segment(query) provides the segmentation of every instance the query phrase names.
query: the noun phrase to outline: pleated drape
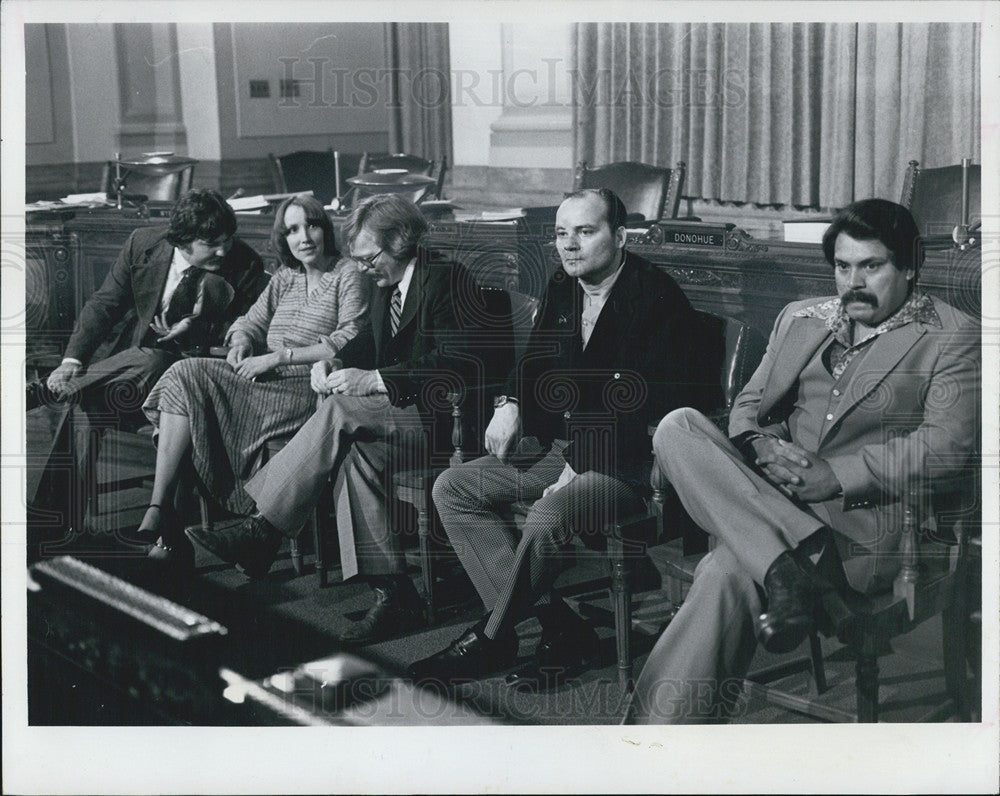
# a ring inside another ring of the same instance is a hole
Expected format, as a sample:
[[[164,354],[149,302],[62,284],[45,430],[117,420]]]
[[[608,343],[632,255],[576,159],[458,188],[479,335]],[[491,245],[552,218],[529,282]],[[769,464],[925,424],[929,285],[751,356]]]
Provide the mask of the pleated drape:
[[[916,158],[929,167],[959,162],[964,155],[979,159],[979,26],[971,24],[582,24],[577,25],[574,76],[575,151],[577,159],[599,164],[630,159],[667,166],[684,159],[688,167],[685,195],[711,200],[836,208],[867,195],[898,199],[907,161]]]
[[[453,162],[449,35],[447,23],[387,23],[385,27],[391,91],[389,137],[390,151],[417,155],[440,161],[444,157]]]

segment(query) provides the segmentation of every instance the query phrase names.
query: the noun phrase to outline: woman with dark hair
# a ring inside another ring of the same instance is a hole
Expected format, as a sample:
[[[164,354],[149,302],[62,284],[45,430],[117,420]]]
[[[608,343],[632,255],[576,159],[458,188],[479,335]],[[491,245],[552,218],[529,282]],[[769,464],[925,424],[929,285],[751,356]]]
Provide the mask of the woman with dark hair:
[[[241,487],[257,468],[267,440],[295,432],[315,410],[315,395],[310,386],[311,364],[332,357],[367,324],[370,282],[352,261],[338,259],[333,227],[320,202],[308,194],[287,198],[277,210],[271,240],[283,263],[251,309],[231,325],[226,340],[230,348],[227,359],[189,359],[174,364],[157,383],[142,409],[159,430],[156,468],[151,502],[136,535],[149,540],[159,537],[148,554],[189,566],[194,553],[184,534],[173,502],[182,461],[188,456],[202,488],[226,510],[239,515],[253,506]]]

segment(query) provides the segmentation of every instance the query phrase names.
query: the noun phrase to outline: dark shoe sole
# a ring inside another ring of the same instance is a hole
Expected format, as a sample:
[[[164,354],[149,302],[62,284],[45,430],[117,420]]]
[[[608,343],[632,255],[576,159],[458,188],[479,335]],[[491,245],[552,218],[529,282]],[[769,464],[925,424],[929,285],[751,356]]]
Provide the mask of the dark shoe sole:
[[[774,622],[769,614],[762,614],[757,621],[756,633],[759,642],[767,652],[774,654],[785,654],[797,648],[815,628],[815,623],[810,617],[804,616],[778,622]]]

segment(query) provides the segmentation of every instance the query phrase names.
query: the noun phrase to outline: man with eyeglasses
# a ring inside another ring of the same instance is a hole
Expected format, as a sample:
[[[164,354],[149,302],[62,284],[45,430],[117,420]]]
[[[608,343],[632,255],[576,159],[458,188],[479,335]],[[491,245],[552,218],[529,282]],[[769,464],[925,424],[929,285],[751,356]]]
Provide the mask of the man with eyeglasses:
[[[172,210],[169,228],[139,228],[131,234],[100,288],[84,304],[59,366],[44,380],[28,384],[26,409],[50,414],[46,424],[39,415],[28,415],[28,454],[38,455],[45,447],[40,430],[47,425],[53,435],[37,480],[29,477],[29,505],[51,507],[53,499],[62,502],[71,491],[63,477],[69,472],[50,463],[54,454],[69,448],[69,421],[72,404],[77,402],[90,419],[100,417],[103,422],[127,423],[131,414],[144,423],[140,408],[150,389],[171,364],[187,353],[198,353],[221,340],[230,323],[249,309],[269,280],[258,253],[236,237],[236,214],[216,191],[195,188],[180,198]]]
[[[463,302],[478,290],[462,267],[436,260],[418,244],[428,225],[415,204],[395,194],[370,197],[353,210],[345,228],[352,258],[375,280],[378,289],[371,300],[371,328],[348,343],[334,360],[315,363],[311,386],[323,399],[314,415],[246,486],[259,512],[238,526],[206,533],[198,527],[185,531],[192,540],[224,560],[237,564],[251,578],[261,578],[269,571],[284,537],[294,537],[312,513],[332,475],[344,580],[361,575],[375,591],[375,602],[367,615],[340,635],[345,642],[364,643],[407,628],[418,620],[422,603],[405,570],[405,561],[389,515],[391,475],[405,455],[410,466],[423,460],[417,453],[433,411],[427,403],[434,384],[462,382],[464,361],[451,355],[461,347]]]

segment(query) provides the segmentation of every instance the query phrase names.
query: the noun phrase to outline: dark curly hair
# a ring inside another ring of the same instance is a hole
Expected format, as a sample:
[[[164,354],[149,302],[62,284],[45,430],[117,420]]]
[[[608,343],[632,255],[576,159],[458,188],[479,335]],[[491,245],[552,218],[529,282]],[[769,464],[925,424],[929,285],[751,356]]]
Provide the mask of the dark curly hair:
[[[165,239],[174,246],[185,246],[195,240],[212,242],[231,237],[236,233],[237,219],[232,209],[218,192],[208,189],[200,188],[191,190],[177,201],[172,210],[169,229]]]
[[[842,232],[857,240],[878,240],[891,252],[894,266],[900,270],[913,269],[914,275],[911,285],[915,284],[924,258],[924,249],[917,224],[909,210],[901,205],[888,200],[873,198],[855,202],[840,211],[824,234],[822,244],[825,257],[830,265],[834,265],[835,241]]]
[[[291,252],[287,242],[288,228],[285,224],[284,219],[287,209],[294,205],[302,208],[307,222],[320,226],[324,234],[323,255],[339,258],[340,254],[336,244],[333,225],[321,202],[312,195],[305,193],[286,198],[279,206],[276,212],[270,240],[273,247],[279,254],[283,264],[294,270],[302,270],[302,265]]]

